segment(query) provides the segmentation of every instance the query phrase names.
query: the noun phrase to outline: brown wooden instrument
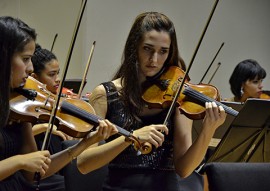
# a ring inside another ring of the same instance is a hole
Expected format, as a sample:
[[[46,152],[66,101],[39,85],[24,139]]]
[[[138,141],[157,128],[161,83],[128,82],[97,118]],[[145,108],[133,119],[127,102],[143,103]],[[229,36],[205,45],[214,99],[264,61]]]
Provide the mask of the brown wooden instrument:
[[[224,110],[229,114],[236,116],[238,112],[227,106],[219,102],[220,100],[220,96],[217,88],[211,85],[207,84],[201,84],[197,85],[187,82],[184,82],[184,87],[177,99],[177,105],[183,114],[184,113],[187,117],[194,120],[203,118],[205,114],[205,108],[204,106],[205,102],[214,102],[218,105],[223,106]],[[170,66],[160,77],[159,79],[155,80],[154,84],[146,89],[142,97],[149,107],[156,108],[166,108],[170,106],[177,90],[181,82],[185,73],[178,67],[174,66]]]
[[[48,122],[52,111],[53,105],[56,99],[56,95],[53,94],[46,89],[45,85],[38,81],[32,77],[28,77],[24,89],[19,89],[19,91],[29,91],[32,96],[22,95],[15,92],[11,95],[10,104],[10,120],[12,120],[35,123],[40,122]],[[85,137],[93,128],[99,124],[99,120],[102,120],[102,118],[96,115],[94,110],[92,106],[88,103],[80,99],[68,98],[63,98],[62,96],[59,106],[57,110],[56,115],[55,125],[62,131],[68,135],[73,137],[80,138]],[[132,133],[116,125],[115,125],[118,131],[118,134],[122,135],[130,139],[134,144],[136,150],[143,154],[147,154],[152,151],[151,145],[145,144],[140,144],[139,140],[131,134]]]

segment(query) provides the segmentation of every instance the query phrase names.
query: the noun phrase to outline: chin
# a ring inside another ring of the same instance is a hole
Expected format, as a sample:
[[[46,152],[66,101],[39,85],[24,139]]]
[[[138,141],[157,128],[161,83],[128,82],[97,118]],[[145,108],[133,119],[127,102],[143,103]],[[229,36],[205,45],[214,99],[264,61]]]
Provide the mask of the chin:
[[[148,72],[148,74],[147,72],[145,76],[150,77],[152,77],[156,75],[158,73],[156,72]]]

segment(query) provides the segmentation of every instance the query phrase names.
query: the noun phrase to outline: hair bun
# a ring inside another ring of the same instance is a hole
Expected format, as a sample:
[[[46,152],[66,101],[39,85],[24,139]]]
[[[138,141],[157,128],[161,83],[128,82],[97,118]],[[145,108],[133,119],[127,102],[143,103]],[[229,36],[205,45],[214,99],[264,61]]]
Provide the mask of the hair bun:
[[[36,49],[35,47],[36,51],[39,51],[43,48],[38,44],[36,42]]]

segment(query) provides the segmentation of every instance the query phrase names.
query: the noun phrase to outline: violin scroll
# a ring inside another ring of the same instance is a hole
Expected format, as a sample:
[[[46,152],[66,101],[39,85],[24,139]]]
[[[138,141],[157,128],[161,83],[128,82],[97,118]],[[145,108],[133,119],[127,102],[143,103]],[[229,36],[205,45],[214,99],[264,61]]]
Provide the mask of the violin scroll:
[[[125,140],[127,142],[132,142],[134,148],[137,152],[137,155],[145,154],[149,154],[152,150],[152,146],[151,144],[147,142],[141,143],[140,142],[138,138],[131,134],[128,138],[127,136]]]

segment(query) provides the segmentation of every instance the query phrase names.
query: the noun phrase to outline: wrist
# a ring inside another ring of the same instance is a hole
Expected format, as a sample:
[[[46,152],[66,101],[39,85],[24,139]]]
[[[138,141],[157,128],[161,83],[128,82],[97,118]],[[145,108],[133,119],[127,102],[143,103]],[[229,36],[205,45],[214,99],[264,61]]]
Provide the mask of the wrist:
[[[77,158],[77,156],[74,151],[73,151],[71,147],[68,147],[67,150],[67,152],[70,158],[73,160]]]

